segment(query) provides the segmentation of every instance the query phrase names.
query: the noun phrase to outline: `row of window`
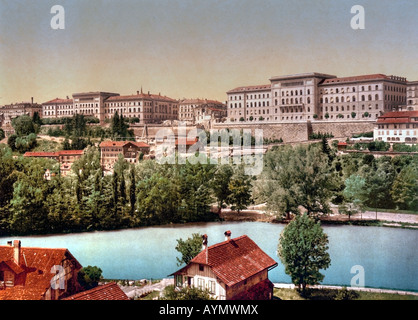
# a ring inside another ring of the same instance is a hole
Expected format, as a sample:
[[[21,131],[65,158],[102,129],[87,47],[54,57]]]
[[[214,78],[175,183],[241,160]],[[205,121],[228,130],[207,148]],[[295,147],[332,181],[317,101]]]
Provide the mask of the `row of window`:
[[[395,136],[397,135],[402,136],[403,134],[402,130],[396,131],[398,130],[394,130],[391,134],[389,130],[385,131],[381,130],[383,131],[377,131],[377,134],[380,135],[385,135],[385,132],[387,136],[391,135],[395,135]],[[411,131],[407,130],[405,134],[405,135],[409,136]],[[413,131],[413,135],[416,136],[417,131]]]

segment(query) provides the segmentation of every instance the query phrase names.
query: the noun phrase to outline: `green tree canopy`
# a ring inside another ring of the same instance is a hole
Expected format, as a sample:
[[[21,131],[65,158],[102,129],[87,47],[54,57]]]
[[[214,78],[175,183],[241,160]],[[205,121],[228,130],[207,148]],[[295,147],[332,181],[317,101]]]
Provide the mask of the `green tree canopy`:
[[[331,262],[328,252],[328,236],[324,232],[318,221],[316,222],[306,214],[298,216],[284,228],[280,236],[278,248],[278,255],[285,267],[285,271],[291,278],[293,283],[298,286],[304,292],[307,285],[313,285],[318,284],[323,280],[324,275],[320,273],[320,269],[327,269]]]
[[[193,233],[192,236],[185,240],[181,239],[183,238],[177,239],[177,245],[175,249],[180,253],[181,253],[181,258],[176,257],[179,267],[183,264],[188,264],[202,249],[202,235],[198,233]]]

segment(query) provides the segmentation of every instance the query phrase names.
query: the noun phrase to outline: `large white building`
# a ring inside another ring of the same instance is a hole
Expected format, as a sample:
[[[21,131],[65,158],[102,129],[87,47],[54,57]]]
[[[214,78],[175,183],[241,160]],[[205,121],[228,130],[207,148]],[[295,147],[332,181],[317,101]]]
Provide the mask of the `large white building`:
[[[270,84],[266,85],[239,87],[227,92],[228,100],[228,120],[232,122],[239,121],[286,122],[302,122],[318,120],[330,121],[375,120],[383,113],[397,109],[406,103],[407,82],[405,78],[380,74],[365,75],[339,78],[333,75],[314,72],[274,77],[270,78]]]

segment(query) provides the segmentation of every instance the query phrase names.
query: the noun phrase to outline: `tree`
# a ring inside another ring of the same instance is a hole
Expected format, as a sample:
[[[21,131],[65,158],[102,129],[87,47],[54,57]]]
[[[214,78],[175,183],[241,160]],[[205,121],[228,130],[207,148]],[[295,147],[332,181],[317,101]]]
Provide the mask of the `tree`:
[[[218,209],[218,213],[221,213],[222,208],[226,208],[228,201],[231,192],[229,188],[229,184],[234,172],[233,173],[233,169],[230,165],[227,164],[218,166],[211,180],[211,188],[214,195],[217,200]]]
[[[135,166],[133,165],[131,165],[129,176],[130,183],[129,190],[129,194],[130,212],[131,216],[133,216],[135,211],[136,195],[136,183],[135,170]]]
[[[293,283],[298,286],[300,290],[304,293],[307,285],[315,285],[320,283],[325,276],[319,272],[322,269],[326,269],[330,266],[331,260],[328,251],[328,236],[323,231],[319,223],[315,221],[306,214],[297,217],[285,227],[280,236],[278,248],[278,255],[285,267],[285,271],[291,278]]]
[[[202,290],[197,287],[187,287],[180,289],[182,290],[178,290],[172,285],[165,287],[163,297],[160,299],[165,300],[214,300],[210,294],[208,290],[209,289]]]
[[[5,134],[3,129],[1,127],[0,130],[0,140],[3,140],[5,138]]]
[[[344,202],[340,205],[339,210],[341,213],[349,215],[349,221],[351,216],[352,215],[364,210],[364,204],[367,199],[367,192],[365,189],[365,183],[366,183],[365,179],[358,175],[354,174],[345,180],[345,187],[343,191]]]
[[[26,136],[32,133],[36,133],[36,129],[35,128],[34,123],[31,118],[27,115],[22,115],[12,120],[12,125],[15,130],[17,136],[19,137]]]
[[[418,211],[418,167],[416,161],[411,163],[403,168],[395,179],[392,188],[390,192],[396,205],[401,209],[411,210]]]
[[[351,117],[354,118],[356,117],[356,112],[351,112]]]
[[[302,206],[307,210],[309,215],[327,214],[330,210],[329,203],[336,187],[337,187],[338,177],[329,164],[329,160],[326,154],[322,152],[321,146],[317,144],[309,146],[298,146],[294,148],[291,146],[284,146],[274,151],[267,153],[264,160],[265,167],[261,176],[258,180],[257,187],[259,188],[261,196],[266,202],[270,210],[275,211],[280,215],[286,215],[286,219],[290,217],[290,213],[299,214],[299,207]]]
[[[252,189],[251,182],[251,176],[245,175],[244,168],[241,166],[237,168],[237,169],[233,176],[232,176],[228,185],[229,194],[227,198],[227,202],[231,205],[231,210],[237,210],[238,214],[242,210],[247,208],[248,205],[252,202],[251,189]]]
[[[102,279],[102,271],[99,267],[95,266],[90,266],[89,264],[89,266],[82,268],[78,273],[78,281],[83,287],[86,290],[93,288],[97,286],[99,281]]]
[[[192,236],[184,240],[181,238],[176,240],[177,242],[176,250],[182,254],[181,258],[176,257],[179,267],[183,264],[188,264],[202,249],[202,235],[198,233],[193,233]]]

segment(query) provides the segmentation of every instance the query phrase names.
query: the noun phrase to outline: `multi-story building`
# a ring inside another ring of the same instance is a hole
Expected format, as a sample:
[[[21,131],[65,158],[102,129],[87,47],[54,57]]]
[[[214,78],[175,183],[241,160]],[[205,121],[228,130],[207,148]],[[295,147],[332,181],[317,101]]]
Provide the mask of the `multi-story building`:
[[[338,121],[367,120],[375,120],[382,114],[389,111],[396,110],[402,105],[406,104],[407,83],[406,78],[377,74],[339,78],[333,75],[314,72],[274,77],[270,79],[271,85],[265,85],[241,87],[228,91],[228,121],[235,121],[292,122],[322,120]]]
[[[2,120],[2,126],[10,124],[14,118],[24,115],[29,115],[27,116],[33,117],[34,113],[38,112],[39,116],[42,117],[42,106],[38,104],[33,102],[33,97],[30,102],[23,102],[14,104],[6,105],[0,107],[0,117]]]
[[[379,141],[405,143],[417,143],[418,121],[418,111],[397,111],[393,112],[388,112],[383,115],[378,117],[375,127],[374,132],[374,139]]]
[[[113,172],[114,165],[118,159],[120,153],[125,160],[131,163],[135,163],[138,161],[140,153],[144,155],[148,155],[150,151],[150,146],[147,144],[142,142],[124,141],[102,141],[99,146],[101,155],[101,163],[103,170],[109,173]]]
[[[407,110],[411,111],[412,110],[418,110],[418,81],[409,81],[407,85],[407,100],[406,102]]]
[[[84,154],[84,150],[63,150],[55,152],[26,152],[23,157],[28,157],[47,158],[55,160],[59,162],[60,168],[60,173],[62,176],[66,176],[70,173],[72,165],[76,160],[80,159],[83,154]]]
[[[82,115],[95,117],[99,119],[102,124],[105,118],[104,102],[111,97],[119,96],[119,93],[99,92],[87,92],[85,93],[77,93],[73,94],[73,110],[74,114],[82,114]]]
[[[249,121],[267,119],[265,120],[270,121],[272,116],[271,109],[271,84],[267,85],[261,85],[241,87],[236,88],[227,92],[228,97],[227,106],[227,117],[229,121]]]
[[[45,118],[57,118],[72,117],[74,114],[74,108],[73,99],[69,99],[69,97],[65,98],[67,99],[63,99],[57,98],[42,104],[42,117]]]
[[[226,117],[226,106],[222,103],[218,101],[205,99],[184,99],[179,102],[179,113],[178,120],[187,122],[193,124],[199,123],[210,120],[213,121],[221,121],[221,119]]]
[[[371,119],[376,120],[378,117],[386,112],[397,110],[399,106],[406,104],[406,79],[400,77],[388,76],[381,74],[368,75],[340,78],[334,78],[328,79],[319,85],[320,94],[319,109],[317,114],[319,119],[342,120],[352,120]]]
[[[103,105],[104,118],[110,119],[117,112],[128,118],[138,118],[141,124],[157,123],[161,123],[167,120],[178,120],[178,101],[174,99],[158,94],[145,93],[137,91],[137,95],[119,96],[113,96],[106,99]]]

